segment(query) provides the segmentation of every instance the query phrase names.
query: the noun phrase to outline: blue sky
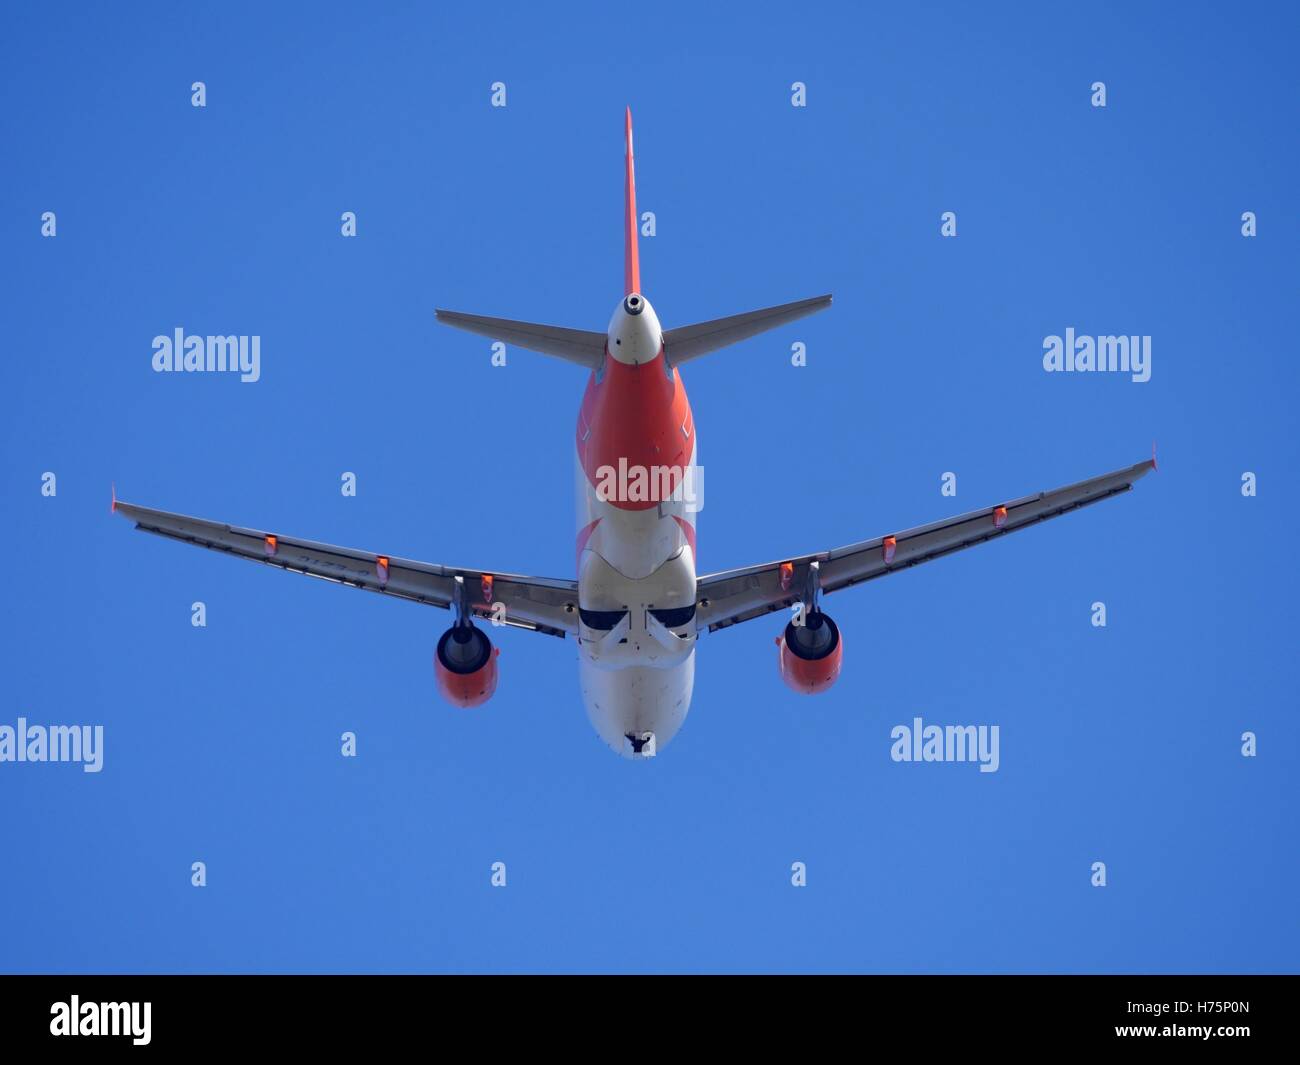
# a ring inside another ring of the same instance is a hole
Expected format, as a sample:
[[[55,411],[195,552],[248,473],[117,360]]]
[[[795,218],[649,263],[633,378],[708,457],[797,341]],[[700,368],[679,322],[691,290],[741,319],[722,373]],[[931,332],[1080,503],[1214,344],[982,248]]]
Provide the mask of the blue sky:
[[[93,8],[46,3],[12,9],[0,56],[5,99],[0,258],[10,350],[3,363],[6,608],[0,621],[1,721],[105,725],[105,769],[1,763],[3,971],[1296,971],[1296,572],[1286,537],[1296,526],[1296,14],[1282,5],[1021,7],[661,6],[630,17],[595,4],[561,16],[505,3],[477,13],[412,5]],[[698,530],[704,572],[852,542],[1139,462],[1158,440],[1161,468],[1128,496],[826,601],[847,640],[844,677],[829,695],[800,699],[778,682],[770,618],[703,639],[692,713],[678,738],[650,765],[613,758],[585,721],[572,642],[506,632],[499,696],[480,712],[455,712],[437,700],[430,657],[448,616],[147,538],[108,514],[109,483],[130,502],[430,561],[571,577],[573,435],[583,372],[519,350],[494,370],[486,341],[435,325],[434,306],[601,329],[621,294],[621,118],[634,108],[640,208],[656,212],[658,235],[642,242],[642,283],[666,327],[831,291],[833,310],[686,368],[709,492]],[[177,328],[262,337],[261,381],[152,373],[151,338]],[[937,724],[998,724],[1001,769],[892,763],[889,730],[918,716]],[[1044,373],[1042,339],[1066,331],[1151,335],[1153,378]],[[359,757],[339,757],[342,731],[357,732]],[[941,212],[957,212],[958,237],[939,237]],[[192,861],[207,862],[208,887],[190,887]],[[791,862],[807,862],[808,887],[791,887]],[[488,105],[492,82],[507,83],[507,108]],[[958,474],[958,498],[940,496],[942,472]],[[508,887],[489,886],[492,862],[507,863]],[[790,106],[791,82],[807,83],[808,107]],[[358,474],[357,498],[339,494],[341,472]],[[1258,237],[1241,237],[1241,212],[1257,213]],[[43,211],[57,213],[57,238],[40,237]],[[193,81],[207,83],[207,108],[189,105]],[[360,232],[342,239],[338,216],[350,209]],[[1090,886],[1092,862],[1107,863],[1107,887]],[[793,341],[807,344],[808,366],[789,365]]]

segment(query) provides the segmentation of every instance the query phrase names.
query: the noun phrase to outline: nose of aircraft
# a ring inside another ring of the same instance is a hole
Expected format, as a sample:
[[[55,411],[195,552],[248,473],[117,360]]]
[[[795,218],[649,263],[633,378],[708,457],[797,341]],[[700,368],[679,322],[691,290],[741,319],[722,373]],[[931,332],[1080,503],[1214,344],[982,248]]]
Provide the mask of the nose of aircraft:
[[[627,295],[616,309],[610,321],[608,332],[608,349],[611,356],[620,362],[631,365],[649,362],[658,355],[662,347],[662,331],[658,318],[648,300],[641,294],[634,292]]]

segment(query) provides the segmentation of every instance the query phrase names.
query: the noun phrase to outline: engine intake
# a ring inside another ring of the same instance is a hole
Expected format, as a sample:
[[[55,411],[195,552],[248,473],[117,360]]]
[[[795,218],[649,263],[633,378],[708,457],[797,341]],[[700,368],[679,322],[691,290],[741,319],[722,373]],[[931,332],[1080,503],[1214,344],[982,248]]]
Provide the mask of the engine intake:
[[[814,694],[830,688],[838,678],[842,666],[843,643],[837,626],[830,616],[818,610],[806,612],[803,626],[788,623],[782,636],[777,639],[779,650],[779,667],[782,678],[791,689],[802,694]]]
[[[439,640],[435,654],[435,669],[438,687],[444,697],[452,704],[465,709],[481,706],[489,700],[496,690],[498,679],[497,659],[499,651],[484,632],[471,624],[455,625],[446,631]]]

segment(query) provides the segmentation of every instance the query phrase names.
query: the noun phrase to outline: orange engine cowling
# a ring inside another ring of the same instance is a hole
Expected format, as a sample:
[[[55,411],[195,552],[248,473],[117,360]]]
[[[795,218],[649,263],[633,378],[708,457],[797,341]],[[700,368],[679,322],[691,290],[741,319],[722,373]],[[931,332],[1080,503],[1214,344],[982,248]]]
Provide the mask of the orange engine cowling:
[[[496,690],[498,679],[497,659],[499,651],[482,630],[471,625],[450,627],[439,640],[435,654],[435,669],[438,687],[444,697],[454,705],[465,709],[481,706],[489,700]]]
[[[781,677],[792,690],[803,694],[813,694],[826,690],[836,682],[842,666],[843,645],[838,628],[830,616],[818,611],[811,611],[806,614],[804,626],[796,626],[793,621],[787,624],[784,634],[777,639]]]

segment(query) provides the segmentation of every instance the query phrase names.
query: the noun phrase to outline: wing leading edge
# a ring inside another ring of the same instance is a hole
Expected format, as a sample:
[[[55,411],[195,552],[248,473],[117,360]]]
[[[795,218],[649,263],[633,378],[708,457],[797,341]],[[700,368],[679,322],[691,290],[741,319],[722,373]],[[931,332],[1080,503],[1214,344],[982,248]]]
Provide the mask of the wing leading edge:
[[[800,602],[811,562],[819,562],[821,591],[829,593],[908,568],[1042,522],[1126,491],[1156,465],[1153,459],[1058,489],[839,548],[780,561],[706,575],[697,581],[697,626],[712,632]]]
[[[494,604],[504,604],[503,623],[560,637],[577,633],[577,588],[576,581],[496,573],[475,569],[443,566],[282,536],[268,531],[248,529],[114,501],[113,510],[134,522],[137,529],[287,570],[428,605],[449,608],[453,602],[457,577],[462,578],[476,616],[492,618]]]

